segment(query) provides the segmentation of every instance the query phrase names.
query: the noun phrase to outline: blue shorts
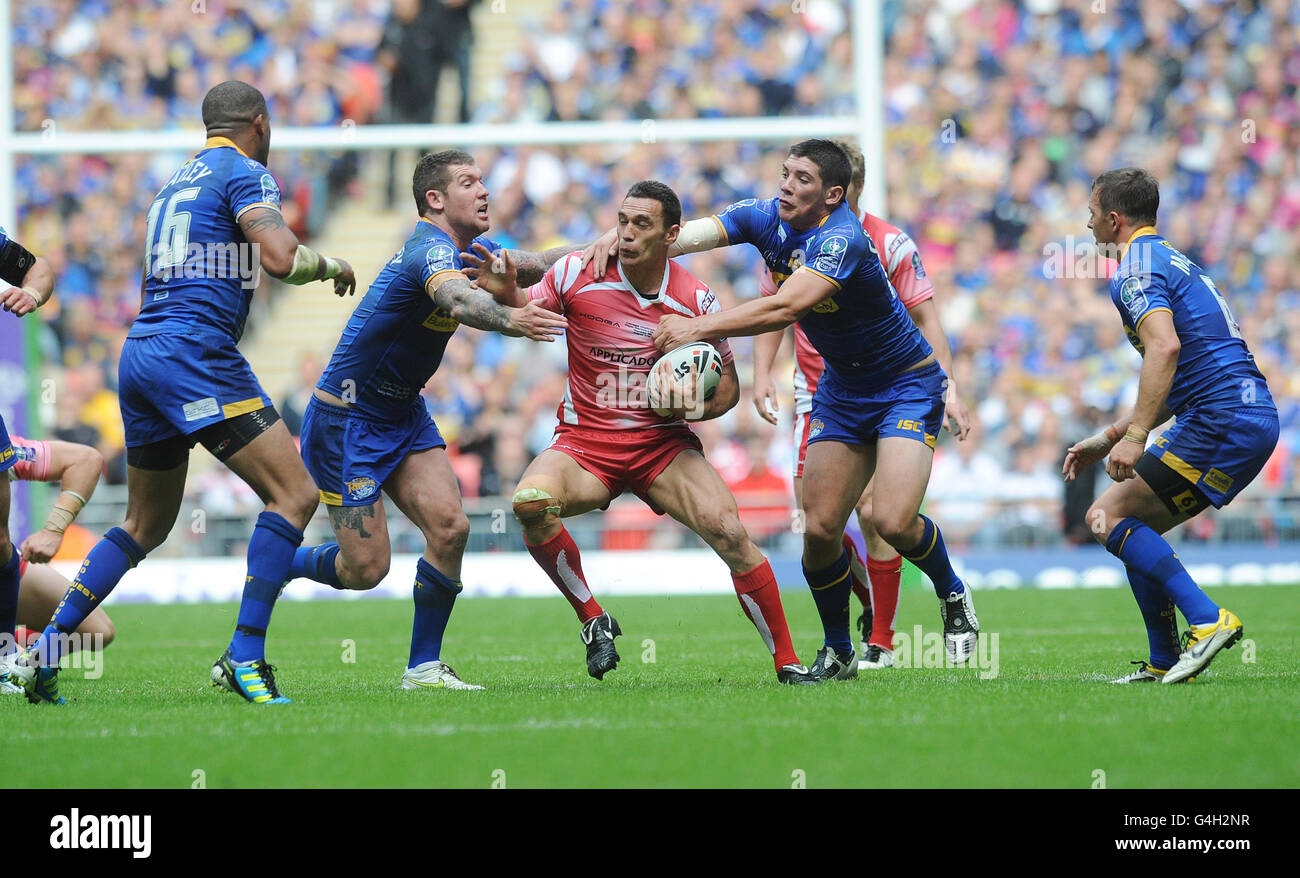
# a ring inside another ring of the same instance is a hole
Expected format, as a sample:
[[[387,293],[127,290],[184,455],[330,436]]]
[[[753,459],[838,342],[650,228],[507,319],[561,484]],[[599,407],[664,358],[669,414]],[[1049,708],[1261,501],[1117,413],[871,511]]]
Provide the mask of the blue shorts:
[[[16,451],[13,447],[6,429],[2,415],[0,418],[0,474],[13,467],[18,461],[18,456]]]
[[[304,413],[300,436],[302,457],[320,492],[321,501],[330,506],[368,506],[377,501],[384,482],[409,454],[446,445],[422,400],[417,398],[404,415],[395,420],[378,420],[311,398]]]
[[[942,423],[948,379],[940,366],[936,363],[899,375],[889,386],[868,394],[845,390],[828,369],[819,381],[813,401],[808,433],[808,444],[829,440],[862,445],[875,444],[880,437],[898,436],[914,439],[933,449]]]
[[[181,435],[189,436],[208,426],[273,405],[231,337],[211,332],[159,334],[125,340],[119,363],[119,398],[127,447],[145,446]]]
[[[1197,487],[1217,509],[1226,504],[1258,475],[1275,449],[1280,434],[1280,424],[1277,410],[1268,406],[1223,410],[1195,409],[1178,416],[1175,425],[1154,441],[1145,454],[1153,457]]]

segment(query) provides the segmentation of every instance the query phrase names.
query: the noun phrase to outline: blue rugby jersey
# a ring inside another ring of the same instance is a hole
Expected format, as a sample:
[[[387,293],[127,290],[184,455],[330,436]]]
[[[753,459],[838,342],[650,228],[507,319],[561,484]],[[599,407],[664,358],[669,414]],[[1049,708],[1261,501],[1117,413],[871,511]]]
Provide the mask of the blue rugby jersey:
[[[1170,312],[1182,348],[1166,404],[1176,416],[1198,407],[1274,406],[1270,391],[1240,333],[1239,328],[1223,296],[1204,271],[1149,226],[1137,230],[1127,244],[1110,282],[1110,295],[1121,316],[1128,339],[1141,355],[1145,352],[1137,331],[1145,317],[1157,311]]]
[[[388,418],[401,416],[439,366],[447,344],[459,324],[444,309],[437,307],[425,289],[429,281],[444,272],[458,272],[463,267],[459,250],[447,233],[422,217],[403,246],[378,275],[348,321],[332,357],[317,386],[353,404],[353,410],[373,417]],[[482,236],[473,240],[496,252],[502,246]]]
[[[713,218],[722,230],[727,244],[750,243],[758,249],[778,286],[801,266],[829,280],[836,290],[799,320],[799,325],[824,359],[828,370],[847,388],[870,390],[889,385],[895,376],[933,353],[893,289],[872,241],[858,218],[843,202],[814,228],[798,232],[778,217],[778,198],[764,200],[748,199],[735,203]]]
[[[153,201],[148,214],[143,303],[127,337],[135,338],[209,328],[238,341],[242,335],[251,299],[260,274],[260,264],[237,221],[246,210],[262,206],[280,211],[281,193],[275,180],[263,164],[247,156],[225,137],[210,137],[201,151],[174,173]]]

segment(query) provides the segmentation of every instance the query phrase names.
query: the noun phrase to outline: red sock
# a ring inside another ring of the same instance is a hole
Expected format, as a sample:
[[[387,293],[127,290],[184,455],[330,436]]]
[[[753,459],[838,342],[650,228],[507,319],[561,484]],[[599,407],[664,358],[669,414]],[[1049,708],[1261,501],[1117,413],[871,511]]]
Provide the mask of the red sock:
[[[870,643],[888,649],[892,650],[899,598],[902,563],[902,556],[895,556],[892,560],[881,561],[868,557],[867,568],[871,584],[873,603],[875,609]]]
[[[772,655],[777,670],[788,664],[798,664],[799,660],[793,646],[780,597],[778,586],[769,562],[765,558],[762,563],[745,573],[740,574],[732,573],[733,583],[742,609],[759,632]]]
[[[863,582],[863,576],[867,575],[861,565],[861,561],[852,538],[845,532],[843,539],[843,544],[850,557],[850,576],[852,591],[858,597],[865,611],[872,611],[872,599],[867,583]]]
[[[568,531],[562,526],[560,531],[555,537],[539,545],[526,545],[530,553],[573,607],[580,621],[584,623],[604,612],[591,593],[582,571],[579,551]]]

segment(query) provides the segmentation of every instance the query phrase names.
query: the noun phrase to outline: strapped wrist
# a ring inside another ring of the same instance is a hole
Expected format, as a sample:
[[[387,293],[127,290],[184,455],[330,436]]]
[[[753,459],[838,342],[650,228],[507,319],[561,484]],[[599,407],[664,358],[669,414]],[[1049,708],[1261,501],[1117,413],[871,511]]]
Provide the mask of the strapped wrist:
[[[1122,439],[1136,444],[1145,445],[1147,437],[1149,434],[1150,430],[1134,424],[1130,424]]]

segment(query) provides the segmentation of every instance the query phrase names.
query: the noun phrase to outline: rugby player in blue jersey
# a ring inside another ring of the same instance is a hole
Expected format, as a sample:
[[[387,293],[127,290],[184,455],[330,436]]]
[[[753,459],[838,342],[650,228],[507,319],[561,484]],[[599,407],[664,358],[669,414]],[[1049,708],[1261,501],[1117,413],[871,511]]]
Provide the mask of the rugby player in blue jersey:
[[[8,692],[17,686],[9,680],[16,649],[14,638],[18,608],[20,575],[20,553],[13,545],[8,526],[10,499],[8,471],[19,462],[19,456],[12,444],[3,419],[0,414],[0,692]],[[34,255],[0,228],[0,281],[9,286],[0,293],[0,308],[19,317],[32,313],[52,297],[54,275],[48,262]]]
[[[1165,240],[1155,229],[1159,201],[1158,182],[1147,170],[1124,167],[1101,174],[1093,181],[1088,224],[1099,246],[1119,248],[1119,264],[1110,281],[1110,293],[1131,343],[1143,357],[1137,399],[1132,415],[1068,449],[1062,471],[1067,482],[1109,454],[1106,471],[1115,483],[1091,507],[1086,515],[1096,539],[1122,561],[1147,628],[1150,653],[1135,672],[1111,682],[1182,682],[1201,672],[1219,651],[1236,643],[1243,635],[1241,619],[1213,602],[1191,578],[1162,534],[1211,506],[1222,507],[1256,477],[1275,448],[1280,428],[1276,406],[1221,292],[1203,270]],[[1180,647],[1174,607],[1181,611],[1191,627]],[[1147,448],[1148,434],[1172,416],[1177,421]]]
[[[797,321],[827,365],[813,401],[803,488],[805,517],[803,569],[824,627],[824,643],[812,671],[821,680],[855,677],[858,661],[849,627],[850,557],[843,543],[844,527],[874,472],[876,478],[873,518],[880,536],[930,577],[940,601],[948,658],[955,663],[968,662],[977,644],[978,624],[969,592],[953,570],[940,531],[919,510],[929,478],[935,442],[943,419],[947,377],[890,283],[870,237],[845,198],[851,179],[851,163],[843,149],[830,140],[814,139],[794,144],[782,165],[779,196],[765,200],[748,199],[732,205],[718,215],[684,224],[673,253],[685,253],[748,242],[758,249],[779,286],[776,293],[702,318],[663,317],[656,332],[655,343],[664,352],[700,339],[761,334],[780,330]]]
[[[488,192],[473,156],[457,149],[422,156],[412,178],[418,218],[408,239],[375,280],[350,319],[306,409],[301,432],[302,454],[328,509],[336,542],[298,549],[289,577],[305,577],[341,589],[373,589],[387,574],[392,556],[381,491],[420,529],[427,542],[413,579],[414,619],[409,659],[401,684],[406,689],[482,689],[465,682],[441,658],[442,641],[461,583],[461,562],[470,528],[444,442],[419,393],[441,363],[447,344],[459,325],[550,342],[566,325],[566,319],[533,302],[517,308],[500,304],[488,293],[470,284],[461,255],[475,243],[495,253],[501,246],[483,236],[489,230]],[[573,248],[556,248],[541,254],[518,254],[523,277],[534,283],[551,263]]]
[[[92,549],[39,640],[18,659],[12,672],[33,702],[61,703],[56,678],[62,635],[72,633],[128,572],[165,540],[176,519],[183,496],[190,447],[200,442],[256,492],[265,505],[249,540],[247,573],[234,636],[210,673],[211,681],[256,704],[284,703],[264,654],[266,627],[304,528],[317,506],[317,491],[290,435],[238,348],[259,268],[291,285],[332,279],[335,294],[350,294],[356,286],[351,267],[301,245],[280,216],[280,190],[267,168],[271,131],[266,101],[257,89],[241,81],[226,81],[212,88],[203,99],[202,115],[208,139],[196,156],[179,168],[155,198],[149,210],[141,308],[122,349],[119,366],[119,392],[128,456],[127,518]]]

